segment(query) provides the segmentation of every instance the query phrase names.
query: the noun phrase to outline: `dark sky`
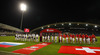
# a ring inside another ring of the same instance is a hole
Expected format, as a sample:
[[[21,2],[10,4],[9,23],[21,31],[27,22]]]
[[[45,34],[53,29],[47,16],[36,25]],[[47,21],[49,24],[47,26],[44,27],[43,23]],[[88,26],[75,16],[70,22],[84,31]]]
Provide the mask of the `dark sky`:
[[[26,3],[27,5],[27,10],[24,14],[23,25],[23,30],[24,28],[28,28],[32,29],[43,25],[50,24],[58,22],[71,22],[69,21],[74,22],[88,22],[100,24],[100,0],[88,1],[88,0],[86,1],[82,0],[78,1],[74,0],[61,0],[55,1],[57,0],[53,1],[55,0],[0,0],[0,23],[2,23],[10,25],[18,28],[20,27],[21,15],[23,13],[21,13],[19,5],[22,1]]]

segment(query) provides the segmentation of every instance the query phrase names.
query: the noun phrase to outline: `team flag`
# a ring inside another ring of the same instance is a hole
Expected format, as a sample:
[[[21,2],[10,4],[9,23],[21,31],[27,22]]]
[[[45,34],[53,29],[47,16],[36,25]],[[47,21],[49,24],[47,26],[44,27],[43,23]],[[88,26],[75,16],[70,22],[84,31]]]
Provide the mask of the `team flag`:
[[[76,54],[89,55],[100,55],[100,47],[90,47],[78,46],[61,46],[60,50],[57,52],[59,53],[72,54]]]
[[[14,46],[21,45],[25,44],[26,43],[22,43],[10,42],[0,42],[0,47],[2,47],[6,48]]]
[[[42,48],[52,43],[48,43],[44,42],[46,43],[42,43],[31,46],[17,50],[13,51],[13,53],[17,53],[24,54],[29,54],[33,52]]]

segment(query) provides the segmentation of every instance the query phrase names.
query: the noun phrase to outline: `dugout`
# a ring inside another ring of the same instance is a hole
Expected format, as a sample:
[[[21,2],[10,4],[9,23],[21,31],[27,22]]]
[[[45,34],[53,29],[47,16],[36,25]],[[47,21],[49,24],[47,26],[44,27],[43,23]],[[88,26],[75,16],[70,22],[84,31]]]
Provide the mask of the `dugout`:
[[[60,38],[61,31],[57,29],[52,28],[48,28],[46,29],[45,29],[41,31],[40,32],[40,40],[42,43],[42,33],[58,33]]]

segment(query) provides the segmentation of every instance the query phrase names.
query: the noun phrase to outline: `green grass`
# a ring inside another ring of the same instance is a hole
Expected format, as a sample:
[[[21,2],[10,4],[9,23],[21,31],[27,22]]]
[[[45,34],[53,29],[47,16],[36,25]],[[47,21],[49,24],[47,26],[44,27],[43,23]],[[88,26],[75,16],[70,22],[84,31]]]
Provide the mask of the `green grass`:
[[[69,46],[89,46],[96,47],[100,47],[100,37],[97,37],[98,41],[94,44],[78,44],[80,43],[75,44],[69,43],[70,44],[64,43],[53,43],[45,47],[43,47],[43,48],[36,51],[30,54],[31,55],[75,55],[73,54],[65,54],[57,53],[60,48],[62,45]],[[30,46],[31,46],[42,42],[37,42],[29,41],[31,42],[27,41],[15,41],[15,40],[14,36],[8,36],[4,37],[0,36],[0,42],[5,41],[10,42],[14,42],[27,43],[23,45],[16,46],[5,48],[0,47],[0,51],[4,51],[9,52],[19,49]]]

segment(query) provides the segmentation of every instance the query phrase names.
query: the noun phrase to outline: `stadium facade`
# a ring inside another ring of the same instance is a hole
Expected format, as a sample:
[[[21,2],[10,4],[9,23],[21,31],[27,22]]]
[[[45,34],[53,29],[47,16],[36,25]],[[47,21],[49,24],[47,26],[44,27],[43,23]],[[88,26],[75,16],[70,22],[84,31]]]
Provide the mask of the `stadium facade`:
[[[55,23],[46,25],[36,28],[30,31],[32,32],[29,33],[38,33],[38,34],[43,30],[48,28],[52,28],[57,29],[61,31],[63,32],[61,33],[76,33],[74,34],[78,33],[91,34],[93,33],[98,36],[100,35],[99,33],[100,33],[99,29],[100,31],[100,25],[96,24],[89,23],[79,22],[62,22],[60,23]]]

